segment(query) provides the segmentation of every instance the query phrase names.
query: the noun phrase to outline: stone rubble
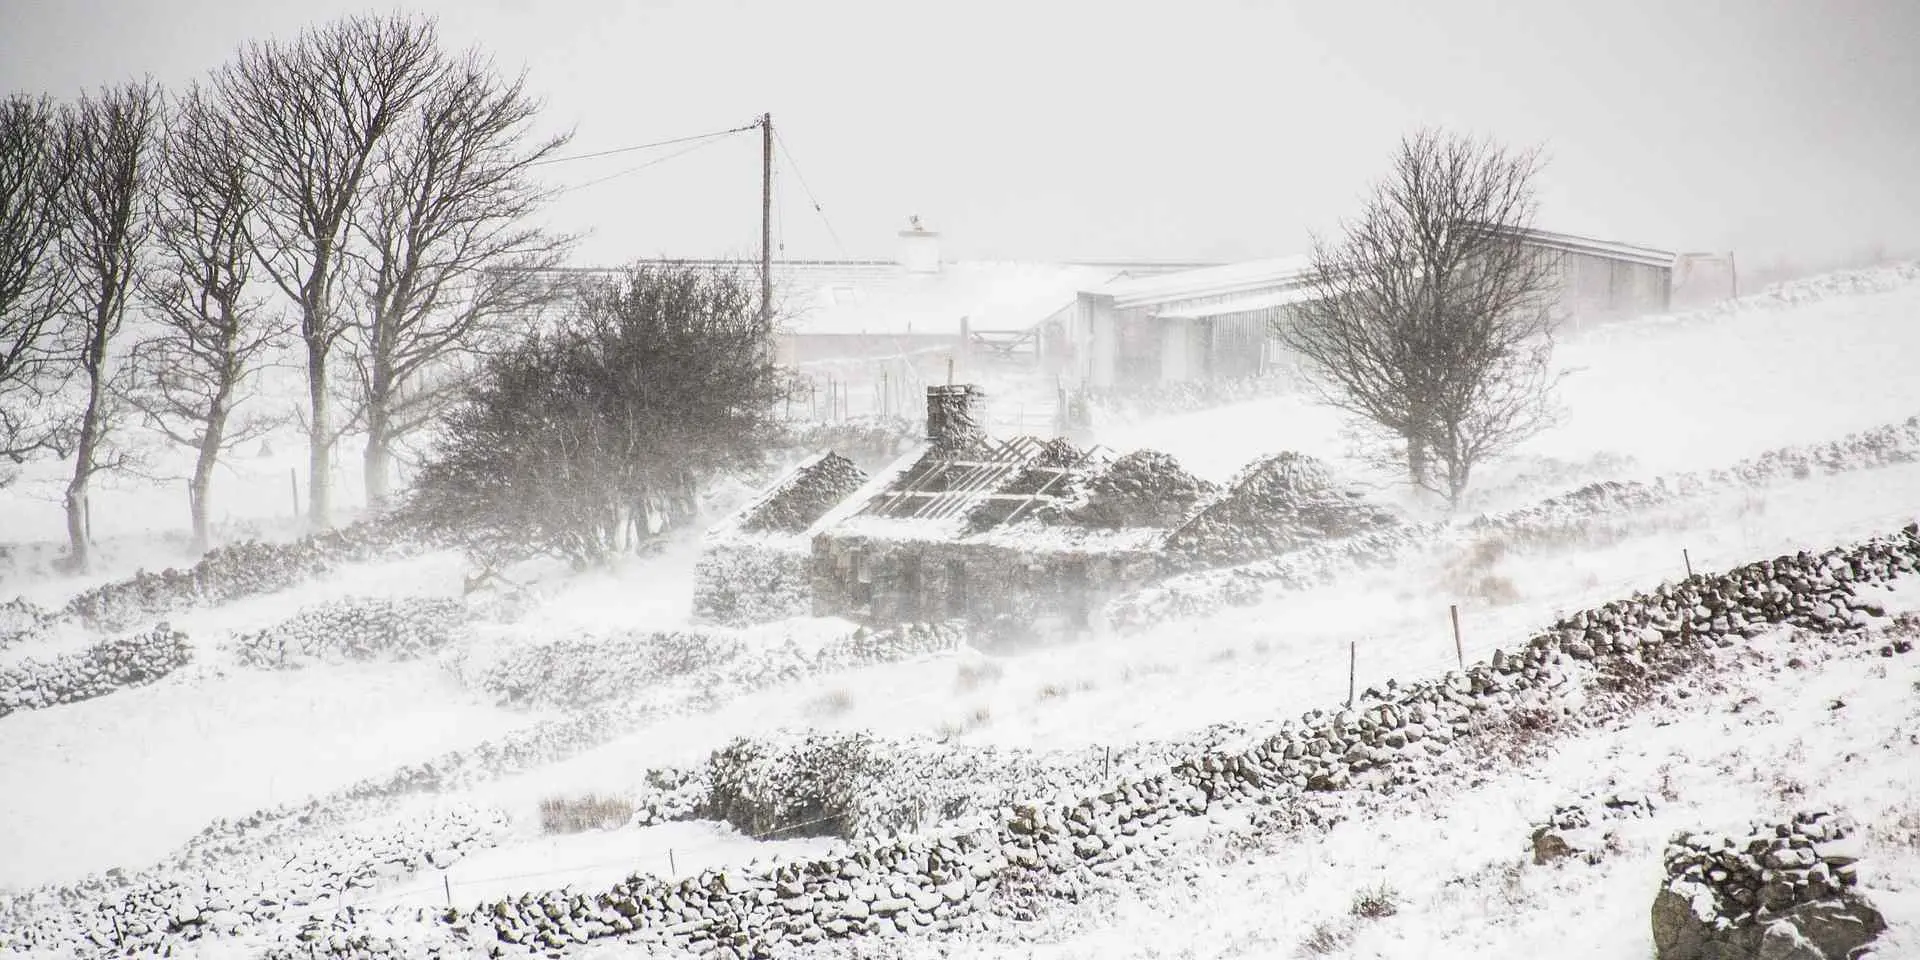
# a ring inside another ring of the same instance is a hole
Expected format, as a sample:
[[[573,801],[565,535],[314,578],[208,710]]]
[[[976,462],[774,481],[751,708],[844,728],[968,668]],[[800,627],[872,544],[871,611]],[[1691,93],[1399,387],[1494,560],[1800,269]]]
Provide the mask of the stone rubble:
[[[1887,928],[1879,912],[1856,891],[1862,846],[1853,822],[1826,811],[1805,811],[1783,824],[1756,823],[1742,836],[1682,832],[1671,840],[1663,856],[1666,877],[1651,911],[1658,960],[1731,960],[1764,956],[1780,960],[1849,960]]]

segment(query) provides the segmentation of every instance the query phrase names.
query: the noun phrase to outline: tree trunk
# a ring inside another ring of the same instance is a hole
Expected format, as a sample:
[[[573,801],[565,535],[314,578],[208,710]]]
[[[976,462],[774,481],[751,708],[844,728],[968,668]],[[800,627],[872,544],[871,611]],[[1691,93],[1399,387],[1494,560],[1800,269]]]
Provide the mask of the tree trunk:
[[[210,491],[212,475],[217,463],[223,441],[227,415],[225,395],[224,390],[215,400],[199,445],[195,466],[189,489],[193,549],[196,554],[204,554],[210,546]]]
[[[1430,470],[1426,444],[1417,435],[1406,438],[1406,460],[1410,481],[1417,486],[1425,486]]]
[[[390,494],[391,457],[388,432],[389,421],[384,402],[373,399],[368,406],[368,433],[364,454],[363,467],[366,501],[370,510],[384,505]]]
[[[99,360],[88,366],[88,398],[76,447],[74,472],[65,493],[66,518],[70,545],[70,561],[74,572],[84,572],[88,569],[90,533],[87,515],[90,477],[94,470],[99,440],[105,387],[104,372]],[[95,351],[95,357],[105,352],[103,348]]]
[[[382,353],[372,359],[373,368],[367,386],[366,408],[368,432],[363,462],[363,472],[367,505],[371,509],[384,505],[390,493],[392,426],[392,412],[394,377],[385,353],[389,348],[384,345],[385,337],[379,337],[382,345],[375,348]]]
[[[331,483],[331,444],[326,376],[327,360],[326,343],[309,339],[307,343],[310,412],[309,435],[309,526],[316,532],[330,527]]]

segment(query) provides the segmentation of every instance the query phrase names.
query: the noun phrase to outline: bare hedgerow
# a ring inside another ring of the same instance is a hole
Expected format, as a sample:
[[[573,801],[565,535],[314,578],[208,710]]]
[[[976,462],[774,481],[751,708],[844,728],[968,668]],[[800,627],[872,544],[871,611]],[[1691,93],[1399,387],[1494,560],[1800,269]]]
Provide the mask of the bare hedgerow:
[[[1356,893],[1350,907],[1350,911],[1353,916],[1366,919],[1376,919],[1394,915],[1398,908],[1398,893],[1389,885],[1383,882],[1374,887],[1364,889]]]
[[[614,829],[626,825],[634,815],[634,804],[625,798],[595,794],[589,794],[579,797],[545,797],[539,804],[543,832],[569,834],[598,829]]]

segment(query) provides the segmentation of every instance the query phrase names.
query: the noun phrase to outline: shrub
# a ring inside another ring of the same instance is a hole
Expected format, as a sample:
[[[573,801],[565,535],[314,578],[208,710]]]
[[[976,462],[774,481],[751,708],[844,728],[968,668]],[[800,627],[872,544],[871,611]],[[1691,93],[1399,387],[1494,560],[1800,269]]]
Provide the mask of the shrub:
[[[569,834],[599,829],[614,829],[626,825],[634,815],[634,805],[627,799],[596,794],[589,794],[579,797],[550,796],[540,801],[540,813],[543,832]]]
[[[1397,912],[1397,892],[1389,885],[1384,882],[1374,887],[1356,892],[1349,910],[1353,916],[1366,919],[1375,919],[1390,916]]]

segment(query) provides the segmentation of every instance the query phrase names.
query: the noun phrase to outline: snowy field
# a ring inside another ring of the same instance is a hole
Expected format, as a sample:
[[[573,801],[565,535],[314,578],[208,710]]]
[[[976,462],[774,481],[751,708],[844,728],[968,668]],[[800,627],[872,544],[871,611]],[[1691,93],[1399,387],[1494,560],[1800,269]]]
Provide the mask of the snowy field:
[[[796,727],[931,736],[967,744],[1085,752],[1188,735],[1210,724],[1292,715],[1345,698],[1352,650],[1358,686],[1439,675],[1457,665],[1448,607],[1459,606],[1466,661],[1510,649],[1557,615],[1701,571],[1888,532],[1920,516],[1920,465],[1902,465],[1716,492],[1610,517],[1590,542],[1540,547],[1452,538],[1321,589],[1271,592],[1259,605],[990,659],[969,651],[915,658],[714,697],[714,708],[612,728],[576,756],[445,793],[405,797],[378,809],[382,824],[465,806],[504,812],[508,828],[446,869],[390,875],[350,899],[370,906],[464,904],[567,885],[597,890],[636,870],[665,875],[826,848],[826,841],[759,841],[697,821],[562,835],[542,833],[537,809],[544,798],[639,792],[653,767],[696,763],[733,737]],[[1745,689],[1561,743],[1552,756],[1467,790],[1395,804],[1333,830],[1210,861],[1190,892],[1062,910],[1019,954],[1043,958],[1288,955],[1320,923],[1344,929],[1343,957],[1559,955],[1645,957],[1646,917],[1663,838],[1677,828],[1815,803],[1920,816],[1901,796],[1920,796],[1916,661],[1842,658],[1789,672],[1778,650],[1742,678]],[[0,716],[0,783],[32,785],[0,792],[0,891],[160,863],[213,821],[312,797],[560,718],[560,711],[501,706],[435,659],[267,671],[234,663],[228,641],[324,602],[356,597],[459,597],[465,561],[449,552],[343,567],[299,587],[168,617],[193,645],[196,663],[155,683],[87,701]],[[1511,463],[1487,472],[1481,510],[1528,504],[1596,479],[1649,478],[1723,466],[1769,449],[1825,441],[1920,414],[1920,274],[1883,271],[1866,293],[1816,278],[1781,296],[1685,317],[1651,319],[1577,335],[1561,346],[1567,417]],[[1162,449],[1201,475],[1222,480],[1262,453],[1293,448],[1327,459],[1403,506],[1410,503],[1352,460],[1337,420],[1296,396],[1104,427],[1098,440],[1114,450]],[[510,628],[488,627],[489,644],[511,647],[589,631],[683,626],[689,617],[694,545],[586,575],[539,573],[540,606]],[[108,543],[102,568],[82,579],[0,565],[0,600],[19,595],[46,607],[138,568],[180,563],[185,498],[178,485],[121,481],[95,495],[95,524]],[[1563,797],[1599,787],[1675,793],[1656,819],[1635,824],[1625,851],[1601,865],[1516,869],[1528,822]],[[229,522],[274,538],[294,535],[286,473],[301,457],[291,436],[263,456],[244,456],[217,482]],[[36,464],[0,495],[0,544],[59,540],[58,464]],[[1906,945],[1920,956],[1920,851],[1880,840],[1869,885]],[[1355,890],[1390,879],[1403,899],[1395,916],[1356,924],[1346,914]],[[0,653],[0,666],[81,649],[98,636],[68,628]],[[340,503],[357,505],[357,458],[345,458]],[[1762,725],[1727,711],[1736,694],[1758,697]],[[1569,924],[1605,935],[1567,939]],[[1783,776],[1803,789],[1780,797]]]

